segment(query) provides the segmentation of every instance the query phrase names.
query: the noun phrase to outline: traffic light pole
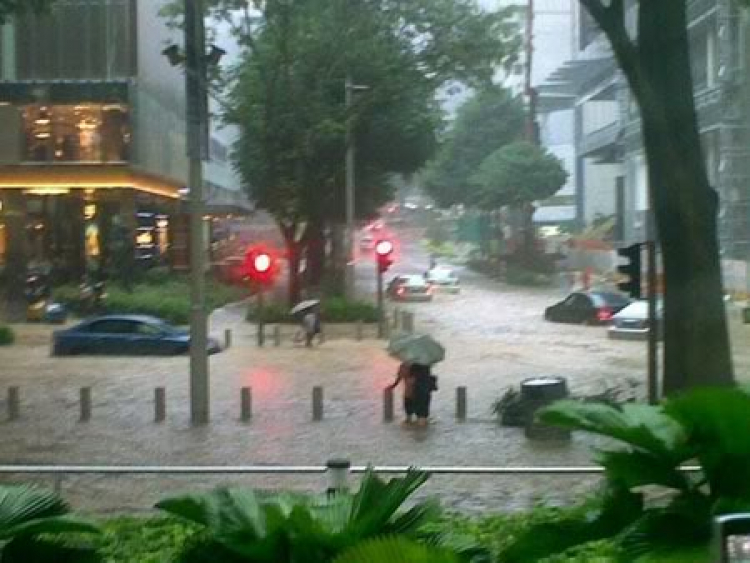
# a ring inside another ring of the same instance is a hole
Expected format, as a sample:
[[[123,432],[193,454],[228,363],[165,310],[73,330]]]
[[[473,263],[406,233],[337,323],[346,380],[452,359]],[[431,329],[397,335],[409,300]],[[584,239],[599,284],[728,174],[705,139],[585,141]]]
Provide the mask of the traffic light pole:
[[[656,275],[656,244],[653,240],[649,240],[646,244],[647,254],[647,280],[648,302],[648,322],[647,357],[648,361],[647,368],[647,382],[648,400],[649,404],[657,404],[659,400],[658,371],[658,337],[659,329],[657,316]]]
[[[203,0],[185,0],[185,13],[184,30],[186,77],[187,150],[189,162],[190,254],[191,281],[190,356],[190,397],[191,421],[195,424],[209,423],[210,412],[209,387],[209,371],[207,349],[207,319],[205,303],[204,201],[203,184],[203,160],[207,153],[208,144],[207,133],[207,94],[202,83],[206,75],[205,41]]]
[[[257,317],[257,343],[259,347],[263,347],[265,342],[264,321],[264,289],[261,284],[258,284],[257,297],[256,303],[257,307],[256,313]]]
[[[379,261],[376,260],[377,284],[377,303],[378,325],[378,338],[384,338],[385,334],[385,329],[384,325],[385,321],[384,300],[383,289],[383,273],[380,267]]]

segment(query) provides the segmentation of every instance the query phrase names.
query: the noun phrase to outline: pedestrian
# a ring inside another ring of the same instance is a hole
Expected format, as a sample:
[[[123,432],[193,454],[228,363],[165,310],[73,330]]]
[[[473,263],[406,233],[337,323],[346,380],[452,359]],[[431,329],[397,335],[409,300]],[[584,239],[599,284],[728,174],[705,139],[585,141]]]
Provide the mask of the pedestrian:
[[[416,414],[418,426],[426,426],[429,418],[432,392],[438,389],[436,376],[432,375],[430,366],[419,364],[411,364],[410,372],[414,382],[413,399],[414,413]]]
[[[393,384],[388,387],[394,390],[402,381],[404,386],[403,393],[403,406],[405,414],[405,418],[404,423],[411,424],[416,413],[415,408],[414,391],[415,381],[411,371],[411,365],[407,362],[402,362],[399,366],[396,379]]]
[[[308,348],[312,347],[315,336],[321,334],[322,330],[319,310],[317,306],[310,308],[303,317],[302,322],[303,328],[305,335],[305,343]]]

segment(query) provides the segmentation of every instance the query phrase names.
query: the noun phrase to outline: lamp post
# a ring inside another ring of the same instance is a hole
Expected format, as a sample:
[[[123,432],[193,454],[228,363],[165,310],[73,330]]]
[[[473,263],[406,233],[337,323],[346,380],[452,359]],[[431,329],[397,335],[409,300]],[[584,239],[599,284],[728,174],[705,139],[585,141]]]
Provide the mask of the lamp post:
[[[350,75],[346,77],[345,86],[346,130],[345,189],[345,203],[346,237],[345,248],[346,259],[345,274],[345,295],[352,300],[355,296],[355,184],[355,164],[356,150],[351,111],[354,101],[354,92],[369,90],[368,86],[354,84]]]
[[[209,370],[207,350],[207,316],[205,300],[205,277],[204,222],[205,206],[203,188],[203,160],[207,158],[208,146],[206,72],[204,13],[203,0],[185,0],[185,23],[184,27],[187,155],[189,160],[188,177],[190,214],[191,312],[190,319],[190,396],[191,420],[193,424],[207,424],[210,416],[209,381]]]

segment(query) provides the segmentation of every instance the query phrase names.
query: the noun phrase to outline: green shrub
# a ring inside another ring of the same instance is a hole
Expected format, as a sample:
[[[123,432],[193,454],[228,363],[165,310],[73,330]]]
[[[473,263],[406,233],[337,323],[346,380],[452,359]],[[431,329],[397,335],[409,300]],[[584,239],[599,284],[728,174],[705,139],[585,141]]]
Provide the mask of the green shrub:
[[[695,390],[667,401],[661,406],[638,404],[611,405],[562,400],[542,410],[539,416],[542,422],[606,437],[620,443],[619,447],[609,447],[598,452],[596,461],[604,467],[606,488],[602,494],[599,509],[579,518],[558,521],[527,530],[504,555],[504,562],[533,562],[566,548],[593,540],[616,537],[632,561],[639,557],[662,561],[673,560],[676,553],[694,553],[697,558],[707,550],[711,540],[713,516],[750,510],[750,417],[750,394],[740,389],[713,388]],[[697,475],[689,475],[680,468],[688,463],[700,466]],[[647,502],[646,490],[662,499],[659,503]]]
[[[112,563],[159,563],[177,561],[178,556],[194,538],[199,528],[188,522],[172,518],[117,518],[103,523],[103,533],[97,538],[96,547],[103,560]]]
[[[512,265],[507,265],[505,272],[505,280],[508,284],[521,286],[536,287],[546,287],[550,286],[552,281],[550,276],[545,274],[537,273],[533,271],[525,269],[521,267]]]
[[[157,508],[198,525],[205,533],[180,555],[180,559],[194,563],[215,561],[232,562],[278,563],[289,562],[328,563],[347,549],[369,539],[385,535],[412,537],[422,525],[437,516],[433,504],[418,503],[403,512],[401,506],[429,478],[425,472],[411,470],[403,477],[384,481],[368,470],[356,494],[340,493],[332,496],[292,494],[261,494],[248,489],[228,488],[167,499],[157,503]]]
[[[325,323],[350,323],[358,321],[369,322],[377,322],[377,308],[370,303],[358,301],[349,301],[340,297],[323,298],[321,309],[321,320]],[[290,307],[283,303],[273,302],[265,305],[263,311],[263,322],[268,323],[295,323],[295,319],[289,313]],[[256,307],[251,305],[248,309],[246,320],[250,322],[258,322],[258,311]]]
[[[190,320],[190,292],[189,277],[182,275],[171,275],[167,277],[162,273],[155,273],[152,282],[135,285],[130,293],[117,284],[108,284],[106,290],[107,296],[103,304],[105,314],[132,314],[153,315],[174,324],[188,324]],[[209,311],[229,303],[243,300],[249,294],[244,288],[230,286],[211,280],[206,285],[206,304]],[[80,316],[87,315],[87,311],[82,310],[79,300],[79,287],[68,285],[59,287],[54,290],[55,300],[66,304],[72,312]]]
[[[4,325],[0,325],[0,346],[13,344],[15,340],[15,334],[12,328],[8,326]]]

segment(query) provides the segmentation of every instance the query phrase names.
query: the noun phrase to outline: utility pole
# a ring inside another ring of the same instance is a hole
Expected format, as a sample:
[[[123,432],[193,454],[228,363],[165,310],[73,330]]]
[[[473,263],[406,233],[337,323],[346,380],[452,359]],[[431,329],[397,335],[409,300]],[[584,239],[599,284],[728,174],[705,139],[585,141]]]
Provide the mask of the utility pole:
[[[207,350],[207,318],[205,302],[205,273],[204,222],[205,206],[203,188],[203,161],[208,155],[208,102],[205,84],[207,79],[203,0],[184,0],[185,14],[184,36],[185,56],[186,117],[187,153],[189,164],[190,252],[191,277],[190,354],[190,396],[191,420],[193,424],[204,424],[209,422],[209,370]]]
[[[354,299],[355,274],[354,267],[354,250],[355,244],[354,240],[355,194],[355,151],[351,107],[353,103],[353,85],[351,77],[347,76],[345,86],[346,130],[346,168],[345,175],[346,235],[345,252],[346,256],[345,275],[345,296],[350,299]]]

